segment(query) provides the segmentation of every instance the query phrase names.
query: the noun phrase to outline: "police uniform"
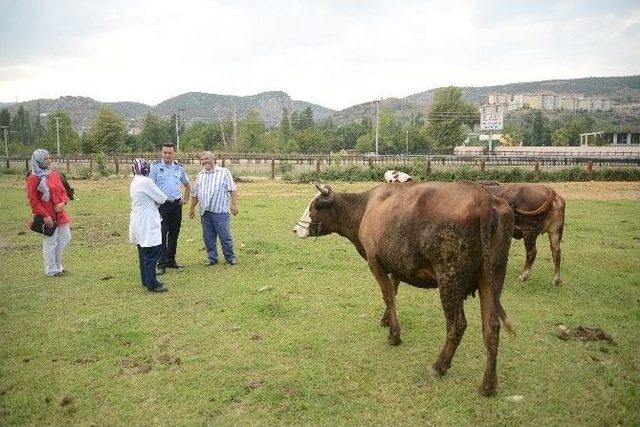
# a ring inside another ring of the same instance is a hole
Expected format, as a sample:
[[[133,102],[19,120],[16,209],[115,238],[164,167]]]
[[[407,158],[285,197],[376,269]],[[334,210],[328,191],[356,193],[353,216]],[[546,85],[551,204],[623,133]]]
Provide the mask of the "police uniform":
[[[182,211],[181,196],[182,198],[181,185],[189,184],[189,179],[183,167],[179,162],[175,161],[168,165],[164,161],[160,160],[152,164],[149,176],[167,197],[167,201],[159,206],[159,211],[162,218],[161,226],[162,240],[162,250],[160,258],[158,262],[158,268],[176,267],[176,258],[177,242],[180,230],[182,217]]]

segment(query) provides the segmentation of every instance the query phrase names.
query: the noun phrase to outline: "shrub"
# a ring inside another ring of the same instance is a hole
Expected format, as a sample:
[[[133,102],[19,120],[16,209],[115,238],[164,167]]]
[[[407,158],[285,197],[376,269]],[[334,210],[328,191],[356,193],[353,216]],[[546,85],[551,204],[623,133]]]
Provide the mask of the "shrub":
[[[97,167],[97,171],[100,177],[105,177],[109,175],[110,175],[110,171],[108,169],[108,161],[107,157],[104,153],[100,152],[101,153],[96,154],[95,158]]]
[[[478,169],[466,166],[455,169],[451,169],[428,172],[424,164],[416,164],[408,166],[365,167],[351,166],[343,170],[337,167],[329,167],[319,172],[288,173],[281,178],[287,181],[309,182],[318,181],[383,181],[384,172],[389,169],[400,169],[410,174],[416,181],[440,181],[444,182],[461,181],[495,181],[505,183],[532,182],[540,182],[587,181],[591,178],[585,168],[577,167],[567,168],[551,171],[542,171],[538,172],[517,167],[506,169],[489,169],[482,172]],[[601,169],[594,169],[592,177],[593,181],[640,181],[640,169],[634,168],[603,168]]]
[[[74,178],[82,180],[91,179],[92,177],[92,172],[90,168],[88,167],[83,167],[78,169],[77,174]]]

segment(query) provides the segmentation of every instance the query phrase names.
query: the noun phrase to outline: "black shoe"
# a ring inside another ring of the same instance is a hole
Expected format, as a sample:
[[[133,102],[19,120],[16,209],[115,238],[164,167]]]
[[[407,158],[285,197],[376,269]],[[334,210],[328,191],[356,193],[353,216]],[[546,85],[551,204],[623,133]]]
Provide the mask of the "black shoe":
[[[164,284],[160,284],[157,286],[148,290],[151,292],[158,293],[167,292],[168,290],[168,289]]]
[[[53,273],[52,277],[61,277],[65,274],[62,272],[58,272],[54,274]]]
[[[218,261],[208,261],[206,265],[207,266],[213,266],[218,264]]]
[[[166,270],[166,268],[164,267],[156,267],[156,273],[157,275],[161,275],[165,274]]]
[[[235,259],[228,260],[225,262],[229,265],[235,265],[237,264],[237,260],[234,258]]]
[[[171,264],[167,264],[166,267],[167,268],[180,269],[184,267],[184,265],[182,265],[176,262],[175,262]]]

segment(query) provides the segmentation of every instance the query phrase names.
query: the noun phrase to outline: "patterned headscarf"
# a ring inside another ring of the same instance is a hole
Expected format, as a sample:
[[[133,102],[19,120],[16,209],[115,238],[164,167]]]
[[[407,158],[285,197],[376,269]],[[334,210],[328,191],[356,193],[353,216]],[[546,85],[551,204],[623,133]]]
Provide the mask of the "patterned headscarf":
[[[150,166],[147,160],[143,158],[136,158],[132,163],[131,167],[132,169],[132,173],[135,175],[139,175],[148,176],[150,172]]]
[[[42,193],[42,200],[46,202],[50,201],[50,193],[49,188],[47,182],[47,175],[49,175],[50,171],[49,167],[45,165],[45,158],[51,155],[47,150],[43,149],[36,149],[33,153],[30,161],[32,173],[39,177],[40,179],[37,189]]]

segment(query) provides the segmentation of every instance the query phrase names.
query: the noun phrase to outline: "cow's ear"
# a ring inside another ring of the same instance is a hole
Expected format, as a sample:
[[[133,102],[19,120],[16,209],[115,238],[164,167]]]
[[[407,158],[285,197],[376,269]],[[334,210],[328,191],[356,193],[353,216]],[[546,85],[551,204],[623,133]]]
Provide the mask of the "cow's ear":
[[[318,197],[315,202],[315,206],[317,209],[321,209],[329,207],[334,204],[335,198],[333,193],[332,193],[328,196],[326,196]]]

